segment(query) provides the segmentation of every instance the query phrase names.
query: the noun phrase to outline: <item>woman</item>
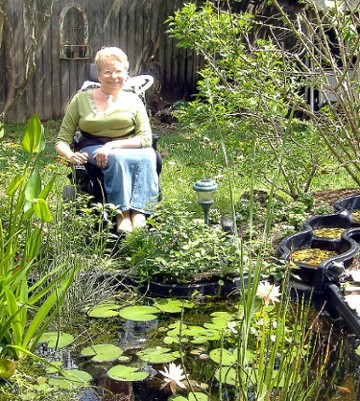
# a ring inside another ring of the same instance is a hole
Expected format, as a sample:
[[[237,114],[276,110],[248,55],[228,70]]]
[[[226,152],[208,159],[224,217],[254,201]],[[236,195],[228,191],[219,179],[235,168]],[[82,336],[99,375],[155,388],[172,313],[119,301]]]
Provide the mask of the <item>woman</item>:
[[[150,124],[144,105],[137,95],[122,90],[128,75],[129,64],[127,56],[121,49],[114,47],[106,47],[97,52],[95,59],[100,87],[85,91],[79,91],[70,102],[66,111],[56,142],[56,151],[73,164],[93,163],[102,169],[104,177],[104,188],[108,202],[116,205],[118,212],[116,218],[118,232],[130,232],[135,228],[144,227],[146,223],[146,214],[149,214],[151,205],[158,197],[158,177],[156,171],[156,156],[152,146],[152,136]],[[76,151],[71,148],[77,128],[82,131],[82,138]]]

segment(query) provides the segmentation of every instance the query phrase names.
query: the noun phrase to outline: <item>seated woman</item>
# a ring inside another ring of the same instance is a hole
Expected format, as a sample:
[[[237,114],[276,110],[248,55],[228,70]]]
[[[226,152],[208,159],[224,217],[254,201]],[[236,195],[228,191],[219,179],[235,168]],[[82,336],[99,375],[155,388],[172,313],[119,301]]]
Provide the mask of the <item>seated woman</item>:
[[[107,47],[98,51],[95,58],[100,87],[85,91],[80,91],[73,97],[68,106],[56,141],[56,151],[73,164],[79,164],[92,163],[101,168],[104,176],[104,188],[108,202],[113,204],[117,207],[118,213],[116,217],[118,232],[129,232],[136,228],[146,226],[146,215],[151,213],[151,204],[158,198],[158,176],[156,170],[156,156],[152,146],[152,134],[149,120],[144,104],[137,95],[122,90],[128,75],[129,62],[126,54],[120,49],[116,47]],[[81,130],[83,136],[76,151],[71,148],[77,128]]]

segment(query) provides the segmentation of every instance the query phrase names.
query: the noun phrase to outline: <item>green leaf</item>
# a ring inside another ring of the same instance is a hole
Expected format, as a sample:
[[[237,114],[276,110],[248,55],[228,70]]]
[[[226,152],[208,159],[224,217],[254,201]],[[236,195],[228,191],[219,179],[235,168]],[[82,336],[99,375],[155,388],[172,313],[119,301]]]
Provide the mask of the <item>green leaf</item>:
[[[171,350],[172,349],[159,346],[158,347],[150,348],[142,350],[136,353],[136,354],[141,360],[154,364],[166,363],[171,362],[175,360],[180,357],[180,356],[179,352],[171,352]]]
[[[158,317],[159,310],[157,308],[150,306],[131,306],[123,308],[119,311],[119,315],[123,318],[128,320],[137,321],[147,321],[156,320]]]
[[[16,363],[8,359],[2,358],[0,358],[0,378],[4,378],[7,379],[11,377],[15,372],[16,370]]]
[[[81,355],[87,357],[92,357],[90,361],[97,362],[106,362],[113,361],[119,358],[123,354],[123,350],[117,346],[110,344],[97,344],[85,348],[81,351]]]
[[[39,343],[47,343],[48,347],[59,349],[57,348],[62,348],[70,344],[74,341],[74,337],[71,334],[65,333],[61,331],[54,331],[50,332],[47,332],[42,335],[39,340]]]
[[[41,177],[39,171],[36,169],[34,169],[26,185],[25,190],[25,197],[27,201],[33,202],[35,197],[36,199],[41,191]]]
[[[6,189],[6,195],[11,196],[13,196],[16,191],[18,188],[22,183],[24,179],[24,177],[23,176],[18,174],[12,179],[10,183]]]
[[[33,114],[29,120],[21,143],[22,147],[25,152],[32,153],[38,153],[44,150],[45,146],[44,128],[41,123],[40,120],[36,114]]]
[[[49,378],[48,382],[51,386],[60,388],[70,390],[74,387],[78,387],[85,386],[92,380],[92,376],[88,373],[81,370],[74,369],[62,371],[62,376],[54,377]]]
[[[195,393],[190,393],[188,399],[190,401],[208,401],[209,399],[210,398],[206,394],[198,392],[193,392]]]
[[[5,134],[5,128],[3,123],[1,121],[0,126],[0,138],[3,138]]]
[[[157,308],[161,311],[165,313],[180,313],[182,309],[182,304],[181,300],[177,299],[160,299],[155,302],[154,305]]]
[[[129,366],[118,365],[113,367],[107,372],[107,375],[111,378],[115,380],[124,381],[140,381],[145,379],[149,376],[149,372],[141,371],[138,370],[138,368]]]
[[[236,385],[238,380],[237,375],[237,373],[235,369],[231,367],[224,367],[218,370],[217,370],[215,374],[215,378],[220,382],[224,384],[226,384],[234,386]]]
[[[236,349],[232,352],[228,351],[227,349],[226,349],[219,348],[211,350],[209,355],[211,360],[212,360],[216,363],[225,366],[230,366],[236,363],[237,361],[237,349]]]
[[[121,308],[121,306],[120,305],[114,304],[100,304],[92,307],[87,311],[87,315],[91,317],[101,318],[105,318],[117,316],[119,315],[119,311],[117,310]]]
[[[47,201],[43,199],[38,199],[33,205],[36,216],[43,222],[51,222],[52,220],[52,216]]]

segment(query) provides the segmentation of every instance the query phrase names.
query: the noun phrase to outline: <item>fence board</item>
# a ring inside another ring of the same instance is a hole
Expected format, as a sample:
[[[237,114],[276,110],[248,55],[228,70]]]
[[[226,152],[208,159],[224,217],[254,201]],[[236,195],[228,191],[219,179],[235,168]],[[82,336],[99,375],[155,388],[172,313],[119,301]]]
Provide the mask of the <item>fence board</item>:
[[[155,77],[155,83],[152,91],[154,96],[165,100],[161,102],[152,102],[153,112],[156,107],[161,107],[178,99],[186,98],[194,92],[196,81],[196,69],[202,62],[192,51],[177,48],[174,40],[168,37],[165,32],[167,28],[164,22],[186,0],[123,0],[119,2],[112,2],[108,0],[77,0],[76,4],[80,6],[88,18],[89,45],[92,53],[91,58],[63,59],[60,46],[60,21],[61,12],[72,3],[67,0],[55,0],[53,6],[53,13],[44,36],[43,45],[36,55],[37,69],[35,75],[30,81],[24,93],[8,116],[8,121],[24,121],[34,112],[38,113],[42,120],[57,119],[62,117],[67,103],[85,79],[89,63],[93,61],[96,51],[104,45],[113,45],[121,47],[129,56],[130,74],[149,73]],[[11,0],[9,18],[13,27],[15,42],[12,48],[17,66],[24,69],[24,51],[28,43],[23,16],[23,0]],[[0,86],[2,90],[0,97],[0,106],[4,104],[8,90],[6,76],[3,72],[0,76]],[[6,72],[6,52],[2,45],[0,52],[0,71]]]

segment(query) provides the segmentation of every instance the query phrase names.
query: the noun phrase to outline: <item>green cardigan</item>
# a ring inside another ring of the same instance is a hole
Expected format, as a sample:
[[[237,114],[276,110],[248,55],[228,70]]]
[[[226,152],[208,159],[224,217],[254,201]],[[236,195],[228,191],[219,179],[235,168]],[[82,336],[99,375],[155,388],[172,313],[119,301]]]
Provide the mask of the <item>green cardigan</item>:
[[[64,142],[71,145],[73,141],[75,133],[77,129],[95,136],[118,139],[132,137],[138,137],[142,147],[150,147],[152,143],[152,134],[149,119],[144,104],[138,96],[130,92],[121,92],[116,101],[116,104],[111,105],[106,111],[99,111],[96,105],[92,98],[92,90],[80,91],[73,97],[68,106],[55,143]]]

